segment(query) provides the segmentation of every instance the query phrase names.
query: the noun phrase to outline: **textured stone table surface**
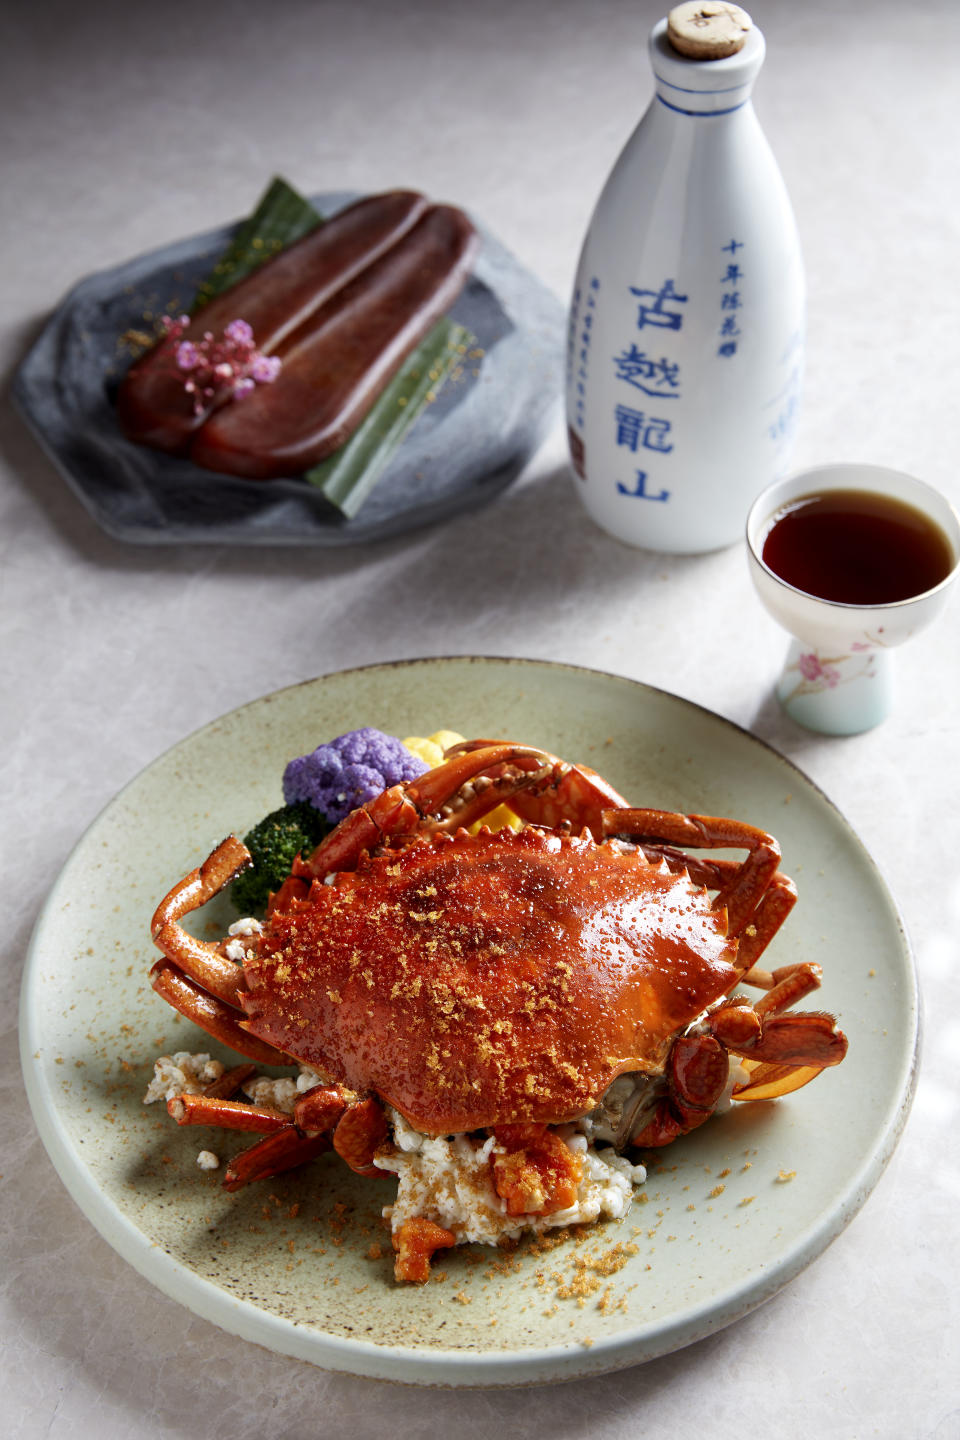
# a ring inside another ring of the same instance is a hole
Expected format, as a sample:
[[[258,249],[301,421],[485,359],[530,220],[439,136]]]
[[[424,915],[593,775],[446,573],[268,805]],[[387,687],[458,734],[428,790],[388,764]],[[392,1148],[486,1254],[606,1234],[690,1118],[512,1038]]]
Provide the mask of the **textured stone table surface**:
[[[960,1195],[957,749],[960,744],[960,604],[899,656],[900,701],[889,723],[863,738],[830,741],[793,728],[770,697],[785,639],[754,601],[741,547],[700,558],[664,558],[628,549],[594,528],[578,507],[558,434],[518,483],[483,510],[391,542],[335,552],[127,547],[98,532],[7,403],[0,418],[4,988],[10,999],[2,1049],[3,1434],[12,1437],[249,1437],[516,1434],[607,1439],[692,1433],[953,1440],[960,1435],[957,1208]],[[13,998],[39,906],[80,833],[122,785],[171,743],[239,703],[304,678],[369,661],[457,653],[521,655],[598,666],[672,690],[744,725],[798,763],[841,808],[872,852],[903,909],[915,948],[927,1015],[922,1071],[913,1113],[896,1155],[860,1214],[827,1252],[780,1295],[735,1327],[666,1358],[602,1379],[517,1392],[424,1392],[327,1373],[235,1340],[154,1291],[91,1228],[60,1183],[37,1138],[21,1092]],[[0,20],[4,258],[2,368],[8,379],[52,306],[83,274],[242,214],[275,170],[307,191],[415,186],[473,209],[561,298],[567,296],[583,231],[603,178],[652,92],[644,40],[660,11],[648,0],[490,0],[484,5],[359,1],[74,6],[37,0]],[[960,501],[960,304],[956,277],[960,200],[955,124],[954,3],[765,0],[754,12],[769,46],[755,101],[795,202],[810,286],[808,370],[797,464],[862,458],[917,473]]]

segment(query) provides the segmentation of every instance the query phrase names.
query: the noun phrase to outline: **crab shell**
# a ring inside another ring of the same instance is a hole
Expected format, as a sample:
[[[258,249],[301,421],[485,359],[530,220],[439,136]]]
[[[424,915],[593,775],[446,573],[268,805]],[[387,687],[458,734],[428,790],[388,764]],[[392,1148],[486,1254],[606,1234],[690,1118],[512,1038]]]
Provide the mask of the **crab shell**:
[[[245,962],[244,1028],[332,1080],[383,1098],[423,1134],[446,1135],[517,1121],[564,1123],[592,1110],[616,1076],[631,1071],[660,1074],[674,1036],[737,984],[737,941],[727,935],[727,917],[691,879],[621,843],[531,829],[416,837],[399,849],[361,858],[356,869],[312,885],[309,896],[274,912]]]

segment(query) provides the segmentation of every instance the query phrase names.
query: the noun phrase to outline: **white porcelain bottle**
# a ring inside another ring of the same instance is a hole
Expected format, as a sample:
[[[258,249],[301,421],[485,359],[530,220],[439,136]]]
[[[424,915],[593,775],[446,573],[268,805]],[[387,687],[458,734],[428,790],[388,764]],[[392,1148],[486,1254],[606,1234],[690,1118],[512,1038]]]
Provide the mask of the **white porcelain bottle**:
[[[664,19],[653,28],[649,45],[656,85],[655,97],[615,165],[594,212],[580,259],[569,321],[567,393],[568,429],[576,486],[596,523],[627,543],[664,552],[685,553],[713,550],[742,539],[747,512],[757,494],[786,471],[796,423],[803,364],[805,285],[797,231],[783,180],[749,98],[766,50],[761,32],[751,27],[740,52],[713,61],[686,59],[671,46]]]

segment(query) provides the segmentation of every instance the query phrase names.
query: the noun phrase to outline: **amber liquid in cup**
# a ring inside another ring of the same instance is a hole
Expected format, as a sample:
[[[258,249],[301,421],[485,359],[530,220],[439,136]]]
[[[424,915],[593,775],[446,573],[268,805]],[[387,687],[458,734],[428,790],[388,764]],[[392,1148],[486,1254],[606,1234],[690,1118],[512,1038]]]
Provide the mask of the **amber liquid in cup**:
[[[918,508],[878,492],[836,489],[792,499],[775,517],[762,545],[762,561],[788,585],[818,598],[843,604],[872,606],[901,602],[933,589],[951,574],[954,564],[953,550],[943,529]]]

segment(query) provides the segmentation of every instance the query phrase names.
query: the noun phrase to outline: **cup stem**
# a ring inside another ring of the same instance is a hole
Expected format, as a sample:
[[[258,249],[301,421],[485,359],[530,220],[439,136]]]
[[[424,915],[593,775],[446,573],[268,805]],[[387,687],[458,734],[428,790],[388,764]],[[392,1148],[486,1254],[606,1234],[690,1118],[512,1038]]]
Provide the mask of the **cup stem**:
[[[822,652],[809,643],[793,639],[775,692],[782,706],[793,720],[804,727],[824,734],[853,735],[872,729],[886,718],[892,708],[894,683],[892,654],[890,650],[860,647],[847,654]]]

